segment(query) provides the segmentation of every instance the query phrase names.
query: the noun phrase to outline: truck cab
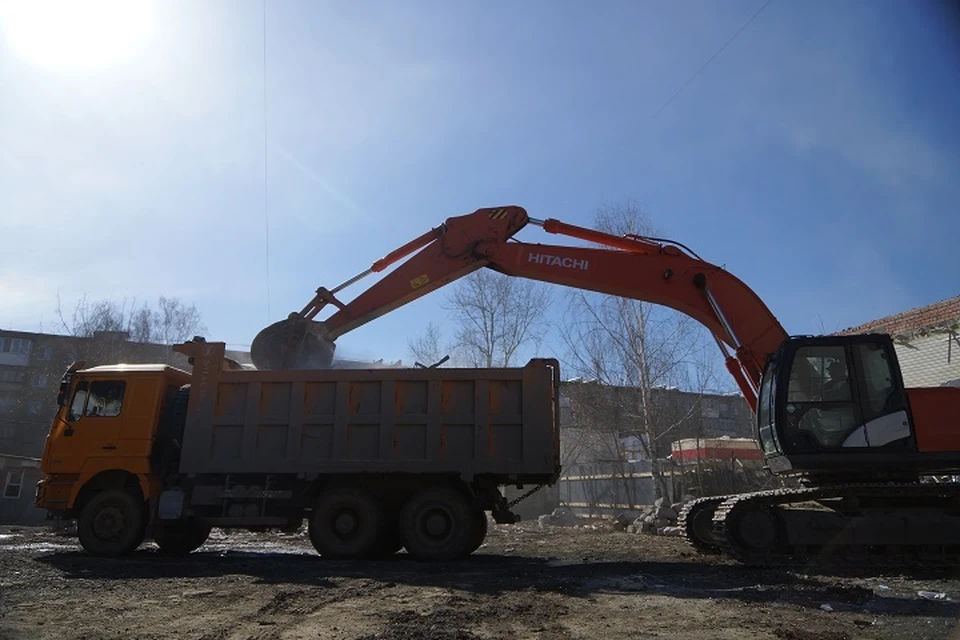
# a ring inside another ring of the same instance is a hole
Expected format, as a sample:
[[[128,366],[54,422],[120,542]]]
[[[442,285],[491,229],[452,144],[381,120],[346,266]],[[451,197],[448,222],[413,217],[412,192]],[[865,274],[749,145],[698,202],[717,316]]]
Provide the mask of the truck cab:
[[[60,517],[77,519],[83,543],[85,529],[102,539],[119,538],[120,547],[137,546],[143,540],[150,511],[146,506],[160,494],[162,474],[175,469],[179,445],[176,427],[169,424],[170,401],[190,379],[190,374],[174,367],[157,364],[123,364],[85,368],[82,362],[71,365],[62,378],[58,398],[58,409],[46,439],[41,466],[44,476],[37,488],[36,505]],[[94,500],[107,506],[94,514],[84,512]]]

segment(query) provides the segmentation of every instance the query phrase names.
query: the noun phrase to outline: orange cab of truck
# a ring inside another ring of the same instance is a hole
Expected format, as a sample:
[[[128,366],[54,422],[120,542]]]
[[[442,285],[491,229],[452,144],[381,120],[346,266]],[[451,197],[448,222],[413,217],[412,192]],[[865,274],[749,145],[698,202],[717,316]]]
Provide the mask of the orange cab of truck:
[[[77,518],[81,536],[84,529],[97,529],[99,539],[130,532],[123,522],[134,519],[140,522],[139,531],[122,546],[137,546],[142,540],[149,516],[146,502],[156,499],[161,489],[160,477],[177,444],[177,434],[157,435],[164,428],[164,409],[170,406],[168,399],[191,380],[189,373],[170,366],[157,364],[125,364],[84,368],[84,362],[76,362],[69,367],[62,378],[58,398],[58,408],[45,443],[41,466],[44,476],[37,486],[36,505],[59,517]],[[98,509],[84,509],[92,502],[105,503]]]

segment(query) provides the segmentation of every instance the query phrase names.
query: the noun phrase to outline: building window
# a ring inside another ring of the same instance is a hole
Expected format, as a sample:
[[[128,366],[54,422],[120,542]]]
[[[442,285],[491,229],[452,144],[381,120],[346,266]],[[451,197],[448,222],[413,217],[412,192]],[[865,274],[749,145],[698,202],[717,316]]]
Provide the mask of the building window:
[[[27,339],[13,338],[0,338],[0,353],[12,353],[25,355],[30,353],[31,341]]]
[[[18,383],[23,382],[25,373],[23,369],[15,368],[0,368],[0,382],[11,382]]]
[[[47,377],[44,373],[37,376],[35,383],[35,387],[40,388],[46,388],[47,384]]]
[[[3,497],[8,498],[16,499],[20,497],[23,483],[24,472],[21,469],[16,471],[7,471]]]
[[[0,439],[14,439],[17,435],[17,431],[15,427],[8,425],[0,426]]]
[[[40,351],[40,355],[39,356],[41,360],[45,360],[47,361],[52,360],[53,354],[53,350],[51,346],[47,345],[42,347]]]
[[[39,400],[31,402],[29,410],[32,415],[39,415],[43,410],[45,402]]]

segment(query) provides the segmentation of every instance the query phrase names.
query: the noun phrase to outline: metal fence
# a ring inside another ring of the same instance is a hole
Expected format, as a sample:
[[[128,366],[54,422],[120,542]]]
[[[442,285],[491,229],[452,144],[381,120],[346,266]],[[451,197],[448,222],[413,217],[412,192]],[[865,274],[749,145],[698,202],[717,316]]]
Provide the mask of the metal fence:
[[[648,461],[629,463],[623,462],[593,463],[568,465],[559,482],[559,502],[581,516],[610,516],[626,511],[638,510],[654,503],[656,495],[655,482],[652,464]],[[661,465],[666,494],[673,501],[674,476],[670,465]]]

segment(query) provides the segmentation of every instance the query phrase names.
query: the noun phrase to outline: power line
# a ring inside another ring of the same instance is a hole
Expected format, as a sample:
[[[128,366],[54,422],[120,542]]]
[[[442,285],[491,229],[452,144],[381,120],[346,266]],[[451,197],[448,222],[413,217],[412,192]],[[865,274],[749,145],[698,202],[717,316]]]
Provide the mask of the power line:
[[[262,51],[263,93],[262,99],[264,140],[263,144],[264,166],[264,209],[265,231],[265,270],[266,292],[267,320],[269,324],[272,317],[271,311],[269,235],[270,228],[269,219],[268,180],[268,161],[267,82],[267,53],[266,10],[266,0],[262,0],[262,24],[263,30],[262,39],[263,47]]]
[[[726,42],[695,72],[688,78],[672,97],[667,100],[653,116],[652,119],[656,119],[664,109],[676,99],[683,91],[688,86],[734,41],[773,0],[767,0]]]

